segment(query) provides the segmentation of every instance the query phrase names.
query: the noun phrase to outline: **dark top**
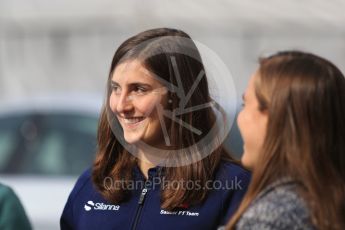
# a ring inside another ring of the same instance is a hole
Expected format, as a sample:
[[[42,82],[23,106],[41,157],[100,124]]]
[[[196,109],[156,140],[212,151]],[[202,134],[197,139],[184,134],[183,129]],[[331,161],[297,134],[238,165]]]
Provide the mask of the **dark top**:
[[[0,229],[3,230],[30,230],[31,226],[23,207],[20,201],[16,195],[11,188],[2,184],[0,184]]]
[[[148,172],[148,179],[145,181],[144,177],[137,167],[133,170],[134,177],[133,182],[133,188],[131,197],[128,201],[113,205],[106,201],[95,188],[92,182],[90,169],[81,175],[71,193],[66,204],[60,220],[60,225],[62,230],[73,229],[135,229],[139,230],[154,229],[165,229],[169,230],[184,229],[216,229],[220,224],[225,224],[236,210],[246,191],[250,178],[250,173],[238,165],[228,162],[221,162],[215,178],[208,186],[213,188],[208,195],[205,201],[201,204],[188,207],[188,205],[172,212],[168,212],[160,207],[160,187],[162,182],[161,178],[160,168],[151,168]],[[186,184],[186,188],[193,188],[187,186],[194,186],[194,190],[202,189],[200,184],[194,183]]]

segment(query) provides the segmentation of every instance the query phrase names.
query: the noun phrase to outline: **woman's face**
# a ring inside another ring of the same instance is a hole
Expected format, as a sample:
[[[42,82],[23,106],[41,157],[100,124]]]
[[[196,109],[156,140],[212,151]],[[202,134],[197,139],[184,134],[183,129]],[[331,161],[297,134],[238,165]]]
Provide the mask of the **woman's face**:
[[[164,140],[160,120],[161,118],[163,123],[164,117],[161,110],[167,106],[167,89],[151,75],[149,71],[137,60],[123,62],[116,67],[111,80],[110,108],[118,119],[121,126],[122,126],[126,142],[133,144],[139,141],[143,141],[147,144],[154,146],[161,145]]]
[[[259,153],[262,147],[266,133],[267,118],[268,120],[267,114],[259,110],[259,104],[255,94],[254,81],[257,76],[255,73],[251,78],[248,85],[246,90],[243,96],[243,107],[242,111],[238,115],[237,121],[244,144],[243,148],[244,150],[241,161],[242,161],[243,165],[251,169],[253,168],[259,157]]]

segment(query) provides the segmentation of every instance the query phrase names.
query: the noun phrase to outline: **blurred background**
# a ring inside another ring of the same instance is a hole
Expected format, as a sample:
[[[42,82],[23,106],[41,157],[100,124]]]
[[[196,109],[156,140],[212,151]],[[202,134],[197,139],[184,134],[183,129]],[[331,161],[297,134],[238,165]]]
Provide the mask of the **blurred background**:
[[[241,96],[251,75],[257,66],[257,58],[283,49],[297,49],[313,52],[332,61],[344,72],[345,66],[345,0],[294,0],[286,1],[264,0],[260,1],[248,0],[237,1],[233,0],[177,0],[173,1],[151,0],[132,0],[128,1],[110,0],[0,0],[0,182],[11,185],[20,198],[35,229],[59,229],[59,218],[68,195],[78,175],[91,165],[96,149],[96,132],[98,115],[102,104],[107,76],[111,60],[115,50],[128,37],[145,30],[158,27],[171,27],[184,30],[193,38],[215,51],[232,73],[237,97],[228,100],[235,100],[240,110]],[[242,150],[242,142],[235,124],[226,142],[227,146],[239,157]]]

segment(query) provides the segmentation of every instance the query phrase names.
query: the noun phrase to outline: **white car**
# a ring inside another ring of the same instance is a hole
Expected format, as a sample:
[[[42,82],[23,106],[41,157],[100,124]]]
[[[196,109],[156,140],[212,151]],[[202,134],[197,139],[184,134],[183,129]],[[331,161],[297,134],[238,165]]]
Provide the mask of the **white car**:
[[[91,166],[96,150],[96,135],[99,113],[102,101],[101,97],[95,96],[79,96],[47,97],[34,98],[0,104],[0,182],[7,185],[11,186],[20,198],[34,229],[43,230],[59,229],[59,219],[68,196],[78,176],[87,168]]]

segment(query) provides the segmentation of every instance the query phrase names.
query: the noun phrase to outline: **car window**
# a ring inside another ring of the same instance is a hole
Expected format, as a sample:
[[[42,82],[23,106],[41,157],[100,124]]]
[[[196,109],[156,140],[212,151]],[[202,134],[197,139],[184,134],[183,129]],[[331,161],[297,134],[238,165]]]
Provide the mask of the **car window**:
[[[24,117],[20,117],[16,116],[18,117],[11,117],[1,118],[0,121],[0,170],[6,167],[6,165],[9,161],[11,157],[11,154],[14,150],[18,140],[17,133],[17,129],[19,128],[19,124],[23,121]]]
[[[72,113],[48,113],[46,114],[28,114],[17,117],[6,118],[0,119],[0,135],[4,136],[6,141],[0,148],[0,160],[2,163],[0,169],[0,173],[9,173],[16,174],[20,173],[46,175],[75,175],[79,174],[86,168],[90,166],[94,157],[96,149],[96,133],[98,120],[96,116]],[[9,125],[9,120],[14,121]]]

